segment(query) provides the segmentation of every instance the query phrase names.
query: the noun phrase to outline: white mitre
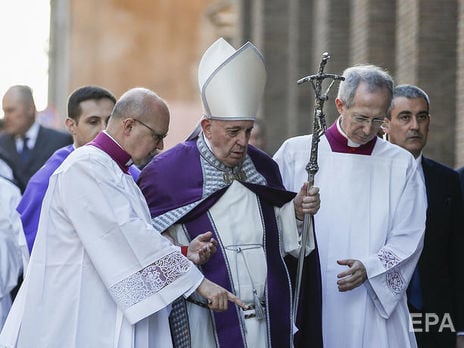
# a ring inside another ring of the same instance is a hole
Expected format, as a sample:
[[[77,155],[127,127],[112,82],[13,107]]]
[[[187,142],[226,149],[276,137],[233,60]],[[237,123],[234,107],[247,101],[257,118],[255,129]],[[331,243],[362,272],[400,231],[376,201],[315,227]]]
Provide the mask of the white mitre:
[[[266,73],[263,56],[253,44],[248,42],[236,50],[221,37],[205,51],[199,64],[198,75],[198,80],[204,112],[203,118],[218,120],[255,120],[262,98],[266,81]],[[199,124],[194,132],[187,139],[192,139],[199,134],[200,129]]]

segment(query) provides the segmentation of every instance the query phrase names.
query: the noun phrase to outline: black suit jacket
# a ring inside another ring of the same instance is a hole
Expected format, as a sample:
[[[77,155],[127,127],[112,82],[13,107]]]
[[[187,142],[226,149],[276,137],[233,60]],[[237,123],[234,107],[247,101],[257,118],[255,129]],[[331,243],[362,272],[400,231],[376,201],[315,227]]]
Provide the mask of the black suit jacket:
[[[461,185],[463,200],[464,202],[464,167],[462,167],[457,170],[460,177]]]
[[[439,314],[441,323],[444,313],[450,313],[454,327],[458,331],[464,331],[464,262],[462,256],[464,248],[464,212],[459,177],[456,171],[430,159],[422,158],[422,164],[425,180],[428,203],[424,247],[419,262],[419,268],[424,308],[424,312]],[[455,333],[443,331],[440,337],[449,342],[455,342]],[[431,330],[438,330],[441,325],[435,325]],[[443,343],[442,347],[447,347],[449,343]]]
[[[21,159],[16,149],[15,137],[6,133],[0,135],[0,147],[8,157],[9,161],[16,170],[17,180],[21,189],[24,190],[25,187],[30,178],[47,160],[57,149],[72,144],[73,140],[70,134],[41,126],[40,125],[38,134],[34,148],[31,151],[28,161],[24,165],[21,161]]]

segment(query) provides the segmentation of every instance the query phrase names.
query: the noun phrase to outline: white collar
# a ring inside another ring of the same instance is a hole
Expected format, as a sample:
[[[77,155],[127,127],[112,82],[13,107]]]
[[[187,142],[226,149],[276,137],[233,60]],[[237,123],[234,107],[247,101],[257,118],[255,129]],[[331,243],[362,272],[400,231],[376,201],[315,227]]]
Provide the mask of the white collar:
[[[348,137],[342,129],[340,124],[341,122],[341,117],[340,115],[336,122],[336,124],[337,128],[341,135],[345,137],[347,140],[347,145],[350,147],[360,147],[361,145],[354,142]]]

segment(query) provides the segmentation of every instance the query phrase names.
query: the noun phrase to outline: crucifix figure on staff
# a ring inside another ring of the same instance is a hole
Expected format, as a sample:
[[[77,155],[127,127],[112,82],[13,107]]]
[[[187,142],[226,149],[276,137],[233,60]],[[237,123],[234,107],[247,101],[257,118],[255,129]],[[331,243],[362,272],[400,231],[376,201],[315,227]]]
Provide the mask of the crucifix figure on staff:
[[[293,260],[286,258],[289,268],[294,270],[295,275],[293,280],[294,284],[293,311],[294,323],[299,330],[295,336],[295,347],[304,346],[310,342],[315,347],[322,346],[322,338],[317,331],[306,329],[307,326],[317,327],[321,326],[321,313],[320,280],[319,257],[314,235],[314,220],[312,214],[304,214],[301,242],[302,246],[308,244],[317,249],[308,256],[300,251],[296,265]],[[314,188],[315,176],[318,171],[318,146],[320,139],[326,131],[326,123],[325,114],[323,110],[324,104],[328,99],[329,92],[335,81],[343,80],[343,76],[325,73],[324,69],[330,57],[328,53],[324,52],[321,58],[318,73],[301,78],[296,83],[300,85],[309,81],[315,93],[313,119],[313,134],[311,140],[305,143],[305,148],[309,149],[309,160],[304,168],[307,174],[307,182],[304,187],[309,191]],[[288,175],[285,168],[280,167],[284,179]],[[324,80],[330,80],[329,85],[324,89]],[[301,298],[302,288],[306,294],[306,298]],[[275,159],[279,162],[279,156],[277,152]],[[297,187],[286,187],[293,190]]]

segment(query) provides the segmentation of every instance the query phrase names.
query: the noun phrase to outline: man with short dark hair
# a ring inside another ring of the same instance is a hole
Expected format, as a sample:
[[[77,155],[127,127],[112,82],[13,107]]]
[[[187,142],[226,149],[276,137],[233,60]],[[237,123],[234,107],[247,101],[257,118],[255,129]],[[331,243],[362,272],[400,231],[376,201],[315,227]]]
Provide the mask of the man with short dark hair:
[[[66,126],[73,138],[73,144],[67,146],[57,150],[37,172],[30,179],[17,209],[20,214],[29,250],[31,252],[37,231],[42,202],[49,183],[49,178],[58,167],[68,156],[73,151],[77,148],[84,145],[94,139],[100,131],[104,130],[106,126],[116,100],[112,93],[106,89],[98,86],[84,86],[77,89],[71,93],[68,99],[68,115],[65,121]],[[137,179],[139,172],[135,166],[131,166],[131,174]]]
[[[394,90],[392,104],[385,123],[385,131],[390,142],[407,150],[415,157],[419,172],[425,182],[428,203],[424,245],[422,253],[408,289],[408,303],[419,348],[437,347],[444,348],[464,347],[464,279],[462,275],[464,264],[461,254],[464,246],[463,206],[458,175],[454,170],[423,155],[423,150],[427,142],[430,124],[430,100],[425,91],[414,85],[399,85]]]

